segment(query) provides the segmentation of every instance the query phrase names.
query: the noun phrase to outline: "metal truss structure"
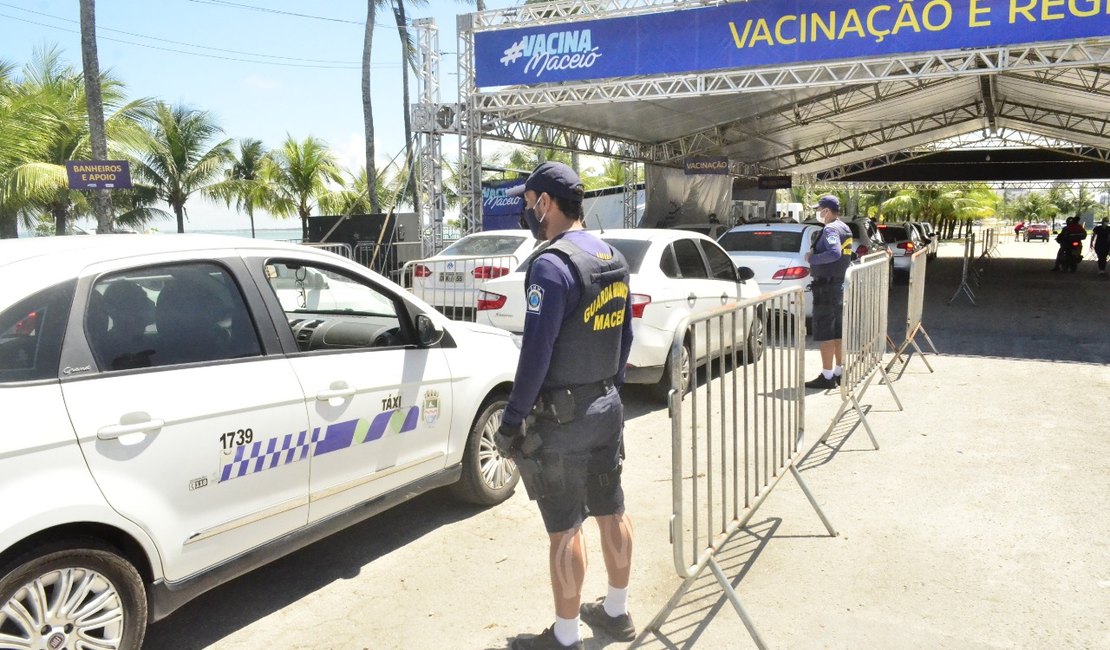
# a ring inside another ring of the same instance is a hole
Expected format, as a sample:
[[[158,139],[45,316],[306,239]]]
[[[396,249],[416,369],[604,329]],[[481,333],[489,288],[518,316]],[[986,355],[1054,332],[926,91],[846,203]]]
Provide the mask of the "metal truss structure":
[[[421,63],[418,76],[418,84],[420,88],[420,102],[412,107],[414,131],[419,134],[418,167],[420,191],[423,199],[420,203],[420,222],[422,226],[423,257],[442,248],[443,231],[442,226],[445,210],[442,180],[442,156],[440,132],[445,129],[439,121],[440,93],[439,66],[440,62],[438,28],[432,19],[419,19],[412,22],[419,38]]]
[[[436,105],[435,113],[454,115],[451,125],[432,134],[457,133],[460,139],[460,210],[466,231],[480,224],[481,140],[492,139],[622,159],[628,172],[637,163],[679,167],[686,156],[727,155],[734,176],[793,175],[797,182],[834,182],[859,171],[897,164],[941,150],[966,146],[992,138],[1003,146],[1066,148],[1092,160],[1110,162],[1110,36],[1091,39],[920,53],[884,57],[668,75],[481,89],[476,86],[475,33],[691,9],[719,3],[696,0],[566,0],[462,15],[458,23],[459,103]],[[626,193],[625,220],[631,226],[635,207]]]

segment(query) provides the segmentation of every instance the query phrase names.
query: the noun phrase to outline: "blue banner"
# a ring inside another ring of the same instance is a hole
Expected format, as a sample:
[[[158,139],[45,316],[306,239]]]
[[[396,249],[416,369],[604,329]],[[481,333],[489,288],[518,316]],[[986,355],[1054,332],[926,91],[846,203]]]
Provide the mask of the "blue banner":
[[[524,208],[524,202],[522,197],[510,197],[505,195],[510,188],[523,184],[526,179],[522,178],[515,180],[483,183],[482,192],[483,197],[482,210],[482,230],[519,229],[521,216]]]
[[[65,161],[69,189],[74,190],[99,189],[130,189],[132,185],[130,173],[129,161]]]
[[[965,48],[974,48],[1110,36],[1110,0],[841,0],[807,1],[755,0],[743,3],[675,10],[653,14],[475,33],[476,83],[481,88],[744,68]]]

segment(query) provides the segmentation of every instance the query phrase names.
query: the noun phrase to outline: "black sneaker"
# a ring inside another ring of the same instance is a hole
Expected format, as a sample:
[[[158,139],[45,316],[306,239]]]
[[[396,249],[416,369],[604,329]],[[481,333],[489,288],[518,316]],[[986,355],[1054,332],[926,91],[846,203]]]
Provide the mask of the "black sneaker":
[[[835,383],[836,387],[840,387],[841,383],[842,377],[841,375],[835,375],[833,376],[833,380]]]
[[[804,384],[805,388],[826,390],[838,387],[838,385],[835,379],[831,378],[826,378],[823,374],[819,374],[816,378]]]
[[[563,650],[568,649],[583,650],[583,644],[581,640],[571,645],[564,645],[560,643],[555,636],[554,631],[554,626],[546,629],[539,635],[526,635],[522,637],[518,637],[511,642],[510,646],[510,650]]]
[[[614,640],[625,641],[631,641],[635,638],[636,632],[630,614],[626,613],[615,617],[608,615],[603,606],[604,598],[599,598],[595,603],[583,603],[580,608],[580,614],[581,620],[591,627],[602,631]]]

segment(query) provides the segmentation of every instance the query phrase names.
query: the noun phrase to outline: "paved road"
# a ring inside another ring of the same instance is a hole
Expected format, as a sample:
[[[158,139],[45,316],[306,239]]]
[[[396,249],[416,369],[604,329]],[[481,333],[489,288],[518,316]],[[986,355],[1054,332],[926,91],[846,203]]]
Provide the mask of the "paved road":
[[[1110,477],[1107,448],[1110,386],[1110,283],[1096,280],[1092,261],[1076,276],[1049,272],[1052,244],[1006,243],[986,266],[975,307],[962,297],[946,305],[958,286],[960,245],[947,243],[930,267],[924,324],[943,355],[930,358],[935,373],[913,358],[894,386],[906,409],[899,412],[883,386],[870,389],[863,400],[881,449],[875,452],[850,417],[802,465],[805,478],[841,534],[830,539],[793,481],[785,480],[759,511],[747,533],[736,538],[722,553],[722,565],[771,648],[1110,648],[1110,518],[1105,514]],[[538,631],[553,620],[546,574],[546,539],[538,516],[522,493],[490,511],[461,507],[439,492],[419,498],[210,592],[151,629],[147,647],[243,649],[306,648],[502,648],[517,632]],[[628,462],[625,477],[637,538],[632,605],[637,622],[646,623],[678,588],[667,531],[670,508],[670,420],[646,396],[633,392],[628,397]],[[702,578],[657,634],[649,633],[632,645],[649,648],[753,648],[737,615],[711,579]],[[827,426],[839,402],[834,395],[808,396],[805,426],[811,441]],[[604,572],[593,526],[589,525],[592,565],[585,592],[588,600],[605,592]],[[896,287],[892,307],[892,331],[902,321],[903,287]],[[624,647],[583,629],[587,648]],[[814,348],[807,352],[807,377],[820,365]]]

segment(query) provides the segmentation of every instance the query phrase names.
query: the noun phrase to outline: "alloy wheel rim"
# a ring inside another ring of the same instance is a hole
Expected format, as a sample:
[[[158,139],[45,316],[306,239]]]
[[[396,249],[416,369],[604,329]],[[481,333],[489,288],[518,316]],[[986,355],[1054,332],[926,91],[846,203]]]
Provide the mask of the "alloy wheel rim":
[[[494,443],[494,436],[500,426],[504,410],[502,409],[493,414],[487,421],[483,429],[479,444],[479,461],[480,471],[484,481],[488,487],[495,490],[503,488],[512,478],[516,470],[515,465],[512,460],[501,456]]]
[[[19,587],[0,609],[0,646],[30,650],[66,648],[70,650],[114,650],[121,647],[124,630],[125,615],[122,600],[115,586],[103,575],[83,567],[67,567],[48,571]]]

